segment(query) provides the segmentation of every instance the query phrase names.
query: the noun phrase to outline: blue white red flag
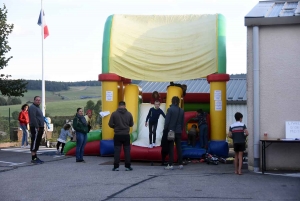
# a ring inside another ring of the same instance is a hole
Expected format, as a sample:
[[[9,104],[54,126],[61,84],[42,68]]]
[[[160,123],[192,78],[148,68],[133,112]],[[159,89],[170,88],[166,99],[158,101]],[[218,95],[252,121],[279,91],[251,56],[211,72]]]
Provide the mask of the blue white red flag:
[[[38,21],[37,25],[38,24],[40,26],[44,28],[44,40],[48,35],[49,37],[49,31],[45,20],[45,16],[44,11],[41,10],[40,13]],[[43,16],[42,14],[43,12]]]

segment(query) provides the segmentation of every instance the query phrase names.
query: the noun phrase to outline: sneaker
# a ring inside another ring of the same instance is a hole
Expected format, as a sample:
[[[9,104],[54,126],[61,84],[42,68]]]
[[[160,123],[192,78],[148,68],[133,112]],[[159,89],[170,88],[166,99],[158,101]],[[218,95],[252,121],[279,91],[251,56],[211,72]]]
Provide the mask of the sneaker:
[[[151,144],[150,143],[149,148],[153,148],[153,144]]]
[[[22,145],[21,148],[25,148],[26,147]]]
[[[76,159],[76,162],[87,163],[83,160],[80,160]]]
[[[155,147],[156,147],[156,143],[153,143],[152,146]]]
[[[183,165],[179,165],[178,169],[182,170],[183,169]]]
[[[30,147],[29,143],[25,148],[30,148]]]
[[[41,164],[45,163],[38,158],[33,159],[35,160],[31,160],[31,163],[34,164]]]
[[[113,168],[112,171],[119,171],[119,168]]]
[[[37,159],[40,163],[44,163],[44,161],[43,161],[38,158]]]
[[[60,151],[58,150],[57,149],[56,154],[60,154]]]
[[[173,170],[173,166],[167,165],[169,166],[167,166],[163,169],[168,170]]]
[[[125,168],[125,171],[132,171],[134,169],[131,167],[127,167],[129,168]]]

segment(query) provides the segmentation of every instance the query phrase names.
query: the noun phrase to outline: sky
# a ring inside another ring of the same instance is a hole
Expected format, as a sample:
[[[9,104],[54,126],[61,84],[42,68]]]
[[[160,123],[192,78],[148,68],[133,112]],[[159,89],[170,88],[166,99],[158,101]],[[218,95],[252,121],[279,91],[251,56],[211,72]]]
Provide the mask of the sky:
[[[246,73],[246,28],[244,25],[244,17],[258,2],[258,0],[43,0],[43,7],[45,14],[45,18],[50,34],[44,41],[44,79],[52,81],[75,81],[98,80],[98,75],[101,74],[103,30],[107,17],[113,14],[152,15],[207,14],[212,14],[219,13],[225,15],[226,22],[227,74],[234,74]],[[14,23],[14,29],[8,40],[11,50],[6,56],[13,56],[7,67],[1,70],[1,74],[8,74],[12,75],[12,79],[42,79],[42,43],[41,30],[37,23],[41,6],[41,0],[1,0],[1,8],[5,4],[8,10],[8,23]]]

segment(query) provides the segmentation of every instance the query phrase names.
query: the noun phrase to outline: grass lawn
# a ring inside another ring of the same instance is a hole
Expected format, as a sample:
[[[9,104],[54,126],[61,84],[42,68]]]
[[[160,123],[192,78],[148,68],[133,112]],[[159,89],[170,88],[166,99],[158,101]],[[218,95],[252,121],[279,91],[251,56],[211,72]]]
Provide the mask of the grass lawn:
[[[80,96],[101,96],[101,86],[80,86],[76,87],[70,87],[70,90],[58,92],[46,92],[45,96],[46,100],[46,112],[52,116],[66,116],[75,114],[78,107],[84,107],[87,101],[92,100],[96,103],[101,97],[95,98],[80,99]],[[5,117],[9,117],[9,107],[11,113],[15,111],[20,111],[23,103],[24,105],[27,101],[33,101],[33,97],[38,95],[41,96],[41,90],[28,90],[28,92],[24,94],[24,97],[20,97],[22,104],[19,105],[0,106],[0,116]],[[63,100],[61,96],[67,97]]]
[[[91,100],[95,102],[95,105],[99,98],[95,98],[94,99],[90,99],[70,100],[62,100],[55,102],[51,102],[47,103],[46,101],[46,113],[50,114],[52,116],[67,116],[75,114],[78,107],[82,107],[82,108],[86,105],[87,101]],[[10,106],[0,106],[0,116],[4,117],[8,117],[9,115],[9,107],[11,113],[15,111],[18,111],[18,113],[21,109],[21,105],[12,105]]]

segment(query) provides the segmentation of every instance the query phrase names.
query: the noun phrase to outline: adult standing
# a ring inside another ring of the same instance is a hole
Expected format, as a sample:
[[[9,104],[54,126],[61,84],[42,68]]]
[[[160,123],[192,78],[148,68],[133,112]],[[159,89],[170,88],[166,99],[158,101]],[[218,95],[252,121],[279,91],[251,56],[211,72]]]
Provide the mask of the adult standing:
[[[36,164],[41,164],[45,162],[41,160],[37,157],[36,153],[39,149],[39,148],[43,133],[44,133],[44,117],[42,112],[39,106],[40,106],[41,100],[40,96],[36,96],[35,95],[33,104],[29,107],[28,111],[29,117],[29,121],[31,136],[31,144],[30,148],[32,157],[31,163]]]
[[[171,130],[175,132],[175,141],[178,159],[179,166],[179,170],[183,168],[182,156],[181,143],[181,137],[184,124],[184,112],[179,106],[180,99],[176,96],[175,95],[172,99],[172,105],[168,108],[165,121],[164,130],[170,131]],[[172,141],[168,141],[169,147],[169,163],[167,167],[164,169],[171,170],[173,169],[174,151],[174,142]]]
[[[77,108],[77,112],[74,119],[73,120],[73,127],[76,132],[76,162],[85,162],[83,159],[84,149],[87,141],[88,125],[88,124],[83,114],[83,109],[81,108]]]
[[[30,147],[28,143],[28,131],[27,133],[29,121],[28,108],[29,107],[28,104],[23,104],[21,108],[21,112],[19,113],[19,117],[18,117],[20,128],[21,128],[23,132],[21,148],[28,148]]]
[[[123,144],[123,148],[125,157],[125,170],[127,171],[131,171],[133,170],[131,166],[130,157],[130,133],[129,135],[130,127],[134,126],[133,118],[131,113],[127,111],[126,107],[126,103],[124,101],[120,101],[118,109],[114,112],[112,113],[108,124],[109,126],[110,127],[114,129],[114,166],[112,170],[115,171],[119,171],[119,167],[121,148]]]

